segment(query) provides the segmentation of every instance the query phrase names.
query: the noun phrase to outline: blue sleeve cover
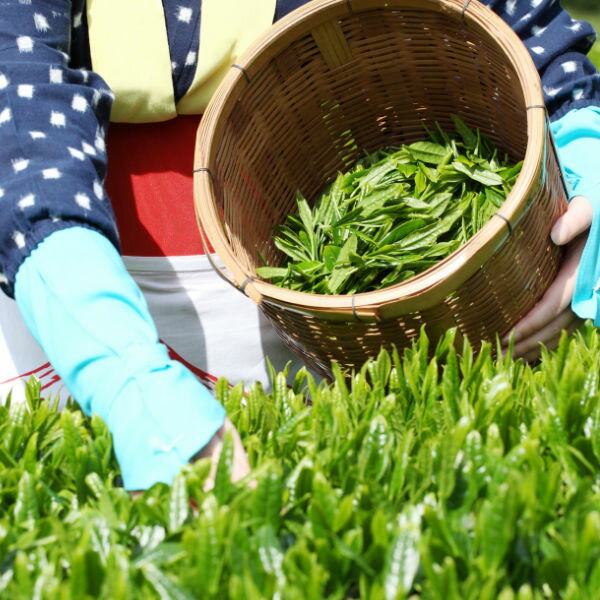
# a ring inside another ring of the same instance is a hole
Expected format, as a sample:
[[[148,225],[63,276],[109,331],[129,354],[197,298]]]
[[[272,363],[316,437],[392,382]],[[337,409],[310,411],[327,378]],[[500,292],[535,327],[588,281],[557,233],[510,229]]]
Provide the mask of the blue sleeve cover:
[[[159,481],[170,483],[182,466],[209,441],[224,422],[224,409],[209,392],[183,365],[169,358],[165,347],[159,343],[157,333],[141,292],[126,270],[114,246],[102,235],[89,229],[76,227],[53,232],[31,253],[18,270],[15,284],[16,300],[28,326],[46,353],[50,361],[86,414],[97,414],[105,420],[111,432],[125,487],[131,490],[144,489]]]
[[[584,108],[572,110],[551,125],[566,179],[571,189],[571,196],[581,195],[588,198],[593,208],[593,221],[580,262],[572,304],[572,309],[579,317],[593,319],[596,325],[600,325],[599,301],[600,281],[600,107],[590,106]]]

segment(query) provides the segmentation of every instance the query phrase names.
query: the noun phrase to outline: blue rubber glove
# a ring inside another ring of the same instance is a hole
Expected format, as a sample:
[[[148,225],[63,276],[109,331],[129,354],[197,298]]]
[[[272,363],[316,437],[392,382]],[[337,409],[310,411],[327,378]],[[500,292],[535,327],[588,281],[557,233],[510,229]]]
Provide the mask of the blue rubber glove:
[[[551,125],[564,173],[571,190],[571,196],[586,196],[593,207],[593,219],[584,250],[580,260],[574,294],[571,305],[573,312],[582,318],[594,319],[595,325],[600,325],[600,305],[599,301],[600,279],[600,107],[589,106],[571,111]]]
[[[141,292],[126,270],[115,247],[99,233],[81,226],[57,231],[44,240],[22,264],[16,276],[15,298],[27,325],[46,353],[50,361],[86,414],[97,414],[105,420],[112,434],[117,458],[120,464],[125,488],[131,490],[145,489],[159,481],[170,483],[179,470],[195,453],[206,445],[223,424],[225,416],[223,408],[183,365],[168,358],[167,349],[158,341],[158,335]]]

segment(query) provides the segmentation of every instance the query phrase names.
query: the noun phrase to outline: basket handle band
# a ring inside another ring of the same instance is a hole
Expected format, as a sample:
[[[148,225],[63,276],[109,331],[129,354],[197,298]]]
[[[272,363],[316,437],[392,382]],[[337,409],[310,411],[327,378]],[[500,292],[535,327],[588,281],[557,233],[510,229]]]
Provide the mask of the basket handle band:
[[[461,13],[461,15],[464,22],[465,19],[465,15],[470,3],[471,3],[472,0],[466,0],[466,1],[462,8]]]
[[[246,292],[246,287],[257,278],[253,276],[248,276],[239,286],[235,279],[227,274],[214,260],[210,251],[206,235],[202,227],[200,227],[200,237],[203,250],[211,266],[218,276],[241,293],[253,300],[257,306],[261,304],[263,300],[263,298],[260,292],[250,290],[250,293]]]
[[[343,318],[342,314],[339,312],[330,313],[326,311],[321,311],[316,308],[312,309],[306,308],[304,309],[291,306],[283,302],[277,302],[276,300],[263,298],[262,304],[296,314],[308,317],[317,317],[324,320],[329,320],[337,322],[354,322],[363,323],[367,325],[380,322],[383,320],[377,308],[365,309],[361,309],[360,318],[355,307],[353,304],[351,313],[347,313],[347,317]]]
[[[213,258],[209,247],[209,243],[204,229],[201,225],[199,228],[201,245],[206,256],[211,266],[218,276],[239,291],[245,295],[248,296],[245,291],[248,284],[257,278],[251,276],[247,277],[241,285],[238,285],[236,280],[230,276],[217,264]],[[203,172],[208,174],[214,186],[214,176],[211,170],[205,167],[201,167],[193,169],[193,173]]]
[[[200,233],[201,244],[204,252],[211,266],[218,276],[225,281],[240,291],[242,291],[235,280],[227,274],[214,260],[208,244],[204,230],[202,227],[199,227]]]

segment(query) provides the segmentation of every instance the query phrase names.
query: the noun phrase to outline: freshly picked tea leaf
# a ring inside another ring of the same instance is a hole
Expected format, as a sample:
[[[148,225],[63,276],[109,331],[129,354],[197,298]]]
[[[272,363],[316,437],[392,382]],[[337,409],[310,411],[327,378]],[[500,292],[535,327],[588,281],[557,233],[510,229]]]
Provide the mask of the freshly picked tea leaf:
[[[397,148],[383,148],[367,155],[350,171],[339,174],[312,206],[298,193],[298,215],[290,215],[276,229],[274,244],[288,259],[284,264],[257,268],[258,275],[280,286],[301,291],[326,294],[349,294],[374,290],[405,281],[429,268],[456,250],[482,228],[506,198],[520,171],[522,163],[511,164],[506,156],[500,161],[498,149],[477,130],[470,129],[459,117],[452,116],[457,133],[450,134],[439,128],[428,132],[429,140],[419,141]]]

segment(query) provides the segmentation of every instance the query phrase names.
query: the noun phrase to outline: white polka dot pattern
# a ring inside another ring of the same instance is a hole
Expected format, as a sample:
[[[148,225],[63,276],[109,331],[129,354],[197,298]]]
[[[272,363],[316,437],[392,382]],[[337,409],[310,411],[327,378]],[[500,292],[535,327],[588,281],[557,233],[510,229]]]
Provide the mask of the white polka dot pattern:
[[[34,13],[34,23],[37,31],[42,32],[46,32],[50,30],[50,27],[46,18],[43,14],[38,13]]]
[[[23,210],[30,207],[35,205],[35,197],[33,194],[29,194],[19,199],[18,204],[19,208]]]
[[[33,52],[33,47],[34,43],[32,38],[28,36],[21,36],[16,38],[17,47],[20,53],[29,53]]]
[[[91,202],[89,197],[84,193],[79,193],[75,194],[75,200],[77,204],[86,210],[90,210],[91,206]]]
[[[87,101],[84,96],[79,94],[75,94],[72,101],[71,105],[74,110],[81,112],[85,112],[88,105]]]
[[[56,127],[66,127],[66,118],[64,113],[56,111],[51,111],[50,116],[50,124]]]
[[[42,175],[44,179],[58,179],[62,176],[60,170],[54,167],[50,167],[42,170]]]
[[[14,172],[17,173],[22,171],[26,169],[29,165],[30,160],[23,158],[18,158],[11,161]]]
[[[10,108],[6,107],[0,111],[0,125],[1,125],[10,121],[12,117],[12,114]]]
[[[20,84],[17,88],[17,92],[18,96],[22,98],[27,98],[29,99],[33,98],[34,88],[34,86],[30,84]]]

